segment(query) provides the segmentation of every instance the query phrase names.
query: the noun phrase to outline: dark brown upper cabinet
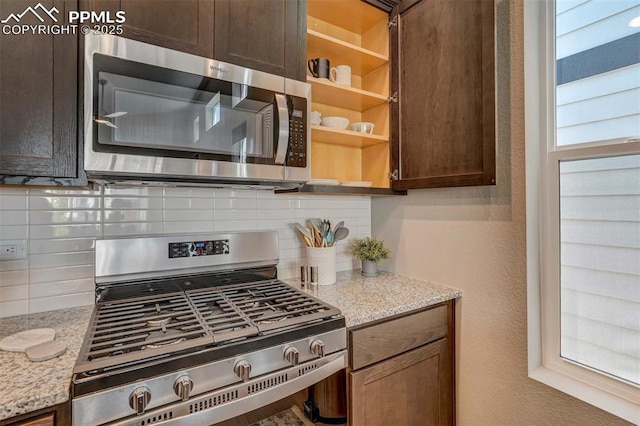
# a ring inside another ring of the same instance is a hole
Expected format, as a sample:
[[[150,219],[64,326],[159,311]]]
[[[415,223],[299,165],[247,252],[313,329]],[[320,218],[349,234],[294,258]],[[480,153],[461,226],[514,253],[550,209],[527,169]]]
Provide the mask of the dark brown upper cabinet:
[[[396,124],[391,133],[391,168],[393,176],[392,189],[400,189],[484,185],[495,185],[495,11],[494,0],[404,0],[394,12],[390,37],[392,62],[391,93],[397,93],[397,102],[391,104],[391,122]]]
[[[215,0],[215,59],[270,73],[304,81],[306,72],[306,0]]]
[[[0,183],[25,184],[84,184],[78,164],[78,46],[78,38],[74,35],[34,35],[26,33],[17,35],[0,34],[0,119]],[[41,4],[48,9],[57,7],[60,24],[68,15],[68,11],[77,9],[77,0],[42,0]],[[1,0],[0,5],[0,16],[5,17],[12,13],[20,14],[28,4],[21,0]],[[32,14],[26,14],[19,24],[42,24]]]
[[[117,11],[125,11],[125,20],[121,36],[143,42],[204,57],[213,58],[213,36],[214,32],[213,21],[214,0],[81,0],[82,9],[90,11],[108,11],[113,15]]]
[[[494,0],[404,0],[397,3],[393,0],[308,0],[307,58],[328,57],[332,66],[346,64],[352,69],[351,86],[339,85],[325,79],[307,76],[312,88],[313,109],[325,116],[343,115],[351,122],[370,122],[374,124],[373,132],[369,134],[311,125],[312,178],[372,182],[373,189],[358,189],[359,193],[375,195],[406,193],[407,189],[495,184],[495,43]],[[355,188],[304,186],[302,192],[353,193]]]

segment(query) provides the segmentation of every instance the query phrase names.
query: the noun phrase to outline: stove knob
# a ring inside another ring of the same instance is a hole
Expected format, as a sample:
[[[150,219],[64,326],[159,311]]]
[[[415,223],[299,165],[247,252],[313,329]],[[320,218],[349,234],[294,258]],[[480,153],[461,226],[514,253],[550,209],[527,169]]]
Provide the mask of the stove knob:
[[[285,350],[284,355],[284,359],[290,364],[294,366],[298,364],[299,362],[299,351],[294,347],[290,347]]]
[[[177,396],[183,401],[189,400],[190,393],[193,388],[194,383],[187,374],[182,376],[178,377],[174,383],[173,389]]]
[[[311,344],[310,349],[313,354],[318,356],[320,357],[324,357],[325,355],[325,347],[324,343],[320,340],[314,340]]]
[[[149,387],[139,387],[134,390],[131,394],[129,398],[129,404],[132,409],[139,415],[144,414],[145,410],[151,399],[151,393]]]
[[[237,376],[243,381],[248,381],[250,377],[251,367],[251,365],[245,360],[241,360],[236,363],[234,367],[234,371]]]

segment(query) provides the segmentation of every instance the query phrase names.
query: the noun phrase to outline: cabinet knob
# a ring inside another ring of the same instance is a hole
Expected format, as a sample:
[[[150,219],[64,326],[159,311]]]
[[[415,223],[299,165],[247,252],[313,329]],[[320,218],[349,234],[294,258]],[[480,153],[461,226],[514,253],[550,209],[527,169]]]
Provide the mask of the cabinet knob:
[[[324,343],[320,340],[314,340],[311,344],[310,349],[313,354],[318,356],[320,357],[324,357],[325,355],[325,347]]]
[[[194,384],[190,377],[186,375],[178,377],[174,383],[173,389],[176,394],[182,401],[186,401],[189,397],[194,385]]]
[[[132,409],[139,415],[143,414],[151,399],[151,393],[149,387],[139,387],[134,390],[130,395],[129,400],[129,404]]]
[[[245,360],[241,360],[236,363],[234,367],[234,371],[237,376],[243,381],[248,381],[250,377],[251,367],[251,365]]]
[[[289,363],[294,366],[298,364],[299,362],[299,352],[297,348],[293,347],[290,347],[285,350],[284,355],[284,359]]]

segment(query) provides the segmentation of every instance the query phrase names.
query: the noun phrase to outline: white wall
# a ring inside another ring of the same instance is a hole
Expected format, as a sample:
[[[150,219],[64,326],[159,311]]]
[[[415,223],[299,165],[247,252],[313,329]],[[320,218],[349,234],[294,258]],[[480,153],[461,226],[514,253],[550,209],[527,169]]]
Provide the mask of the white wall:
[[[458,424],[475,426],[550,425],[622,425],[627,423],[609,414],[531,379],[527,375],[525,179],[523,52],[523,22],[522,3],[497,0],[498,36],[498,116],[497,185],[493,187],[461,188],[410,191],[407,197],[377,198],[372,201],[372,234],[386,240],[393,252],[393,258],[384,264],[382,268],[460,288],[465,292],[458,305],[457,356],[456,380]]]
[[[0,240],[24,239],[28,241],[29,254],[27,259],[14,261],[0,261],[0,317],[17,315],[91,304],[94,300],[94,239],[131,235],[150,235],[262,230],[274,229],[279,231],[280,258],[279,277],[286,278],[298,275],[298,266],[304,263],[305,255],[302,243],[291,224],[315,217],[327,218],[334,222],[343,220],[351,232],[349,238],[337,245],[337,270],[349,270],[356,266],[347,247],[352,239],[371,235],[370,197],[338,197],[299,195],[276,195],[269,191],[190,188],[101,188],[96,191],[18,187],[0,187]]]

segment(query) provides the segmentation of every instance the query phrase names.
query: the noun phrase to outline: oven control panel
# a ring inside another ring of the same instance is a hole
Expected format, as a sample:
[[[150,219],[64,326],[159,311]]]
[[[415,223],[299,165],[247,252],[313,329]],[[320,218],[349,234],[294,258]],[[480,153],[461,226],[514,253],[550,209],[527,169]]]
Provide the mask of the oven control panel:
[[[230,254],[228,238],[223,240],[194,241],[180,242],[172,242],[168,244],[169,258],[182,258],[204,256]]]
[[[306,167],[307,163],[307,128],[306,99],[289,96],[288,99],[290,108],[289,117],[289,143],[286,161],[286,165],[292,167]]]

